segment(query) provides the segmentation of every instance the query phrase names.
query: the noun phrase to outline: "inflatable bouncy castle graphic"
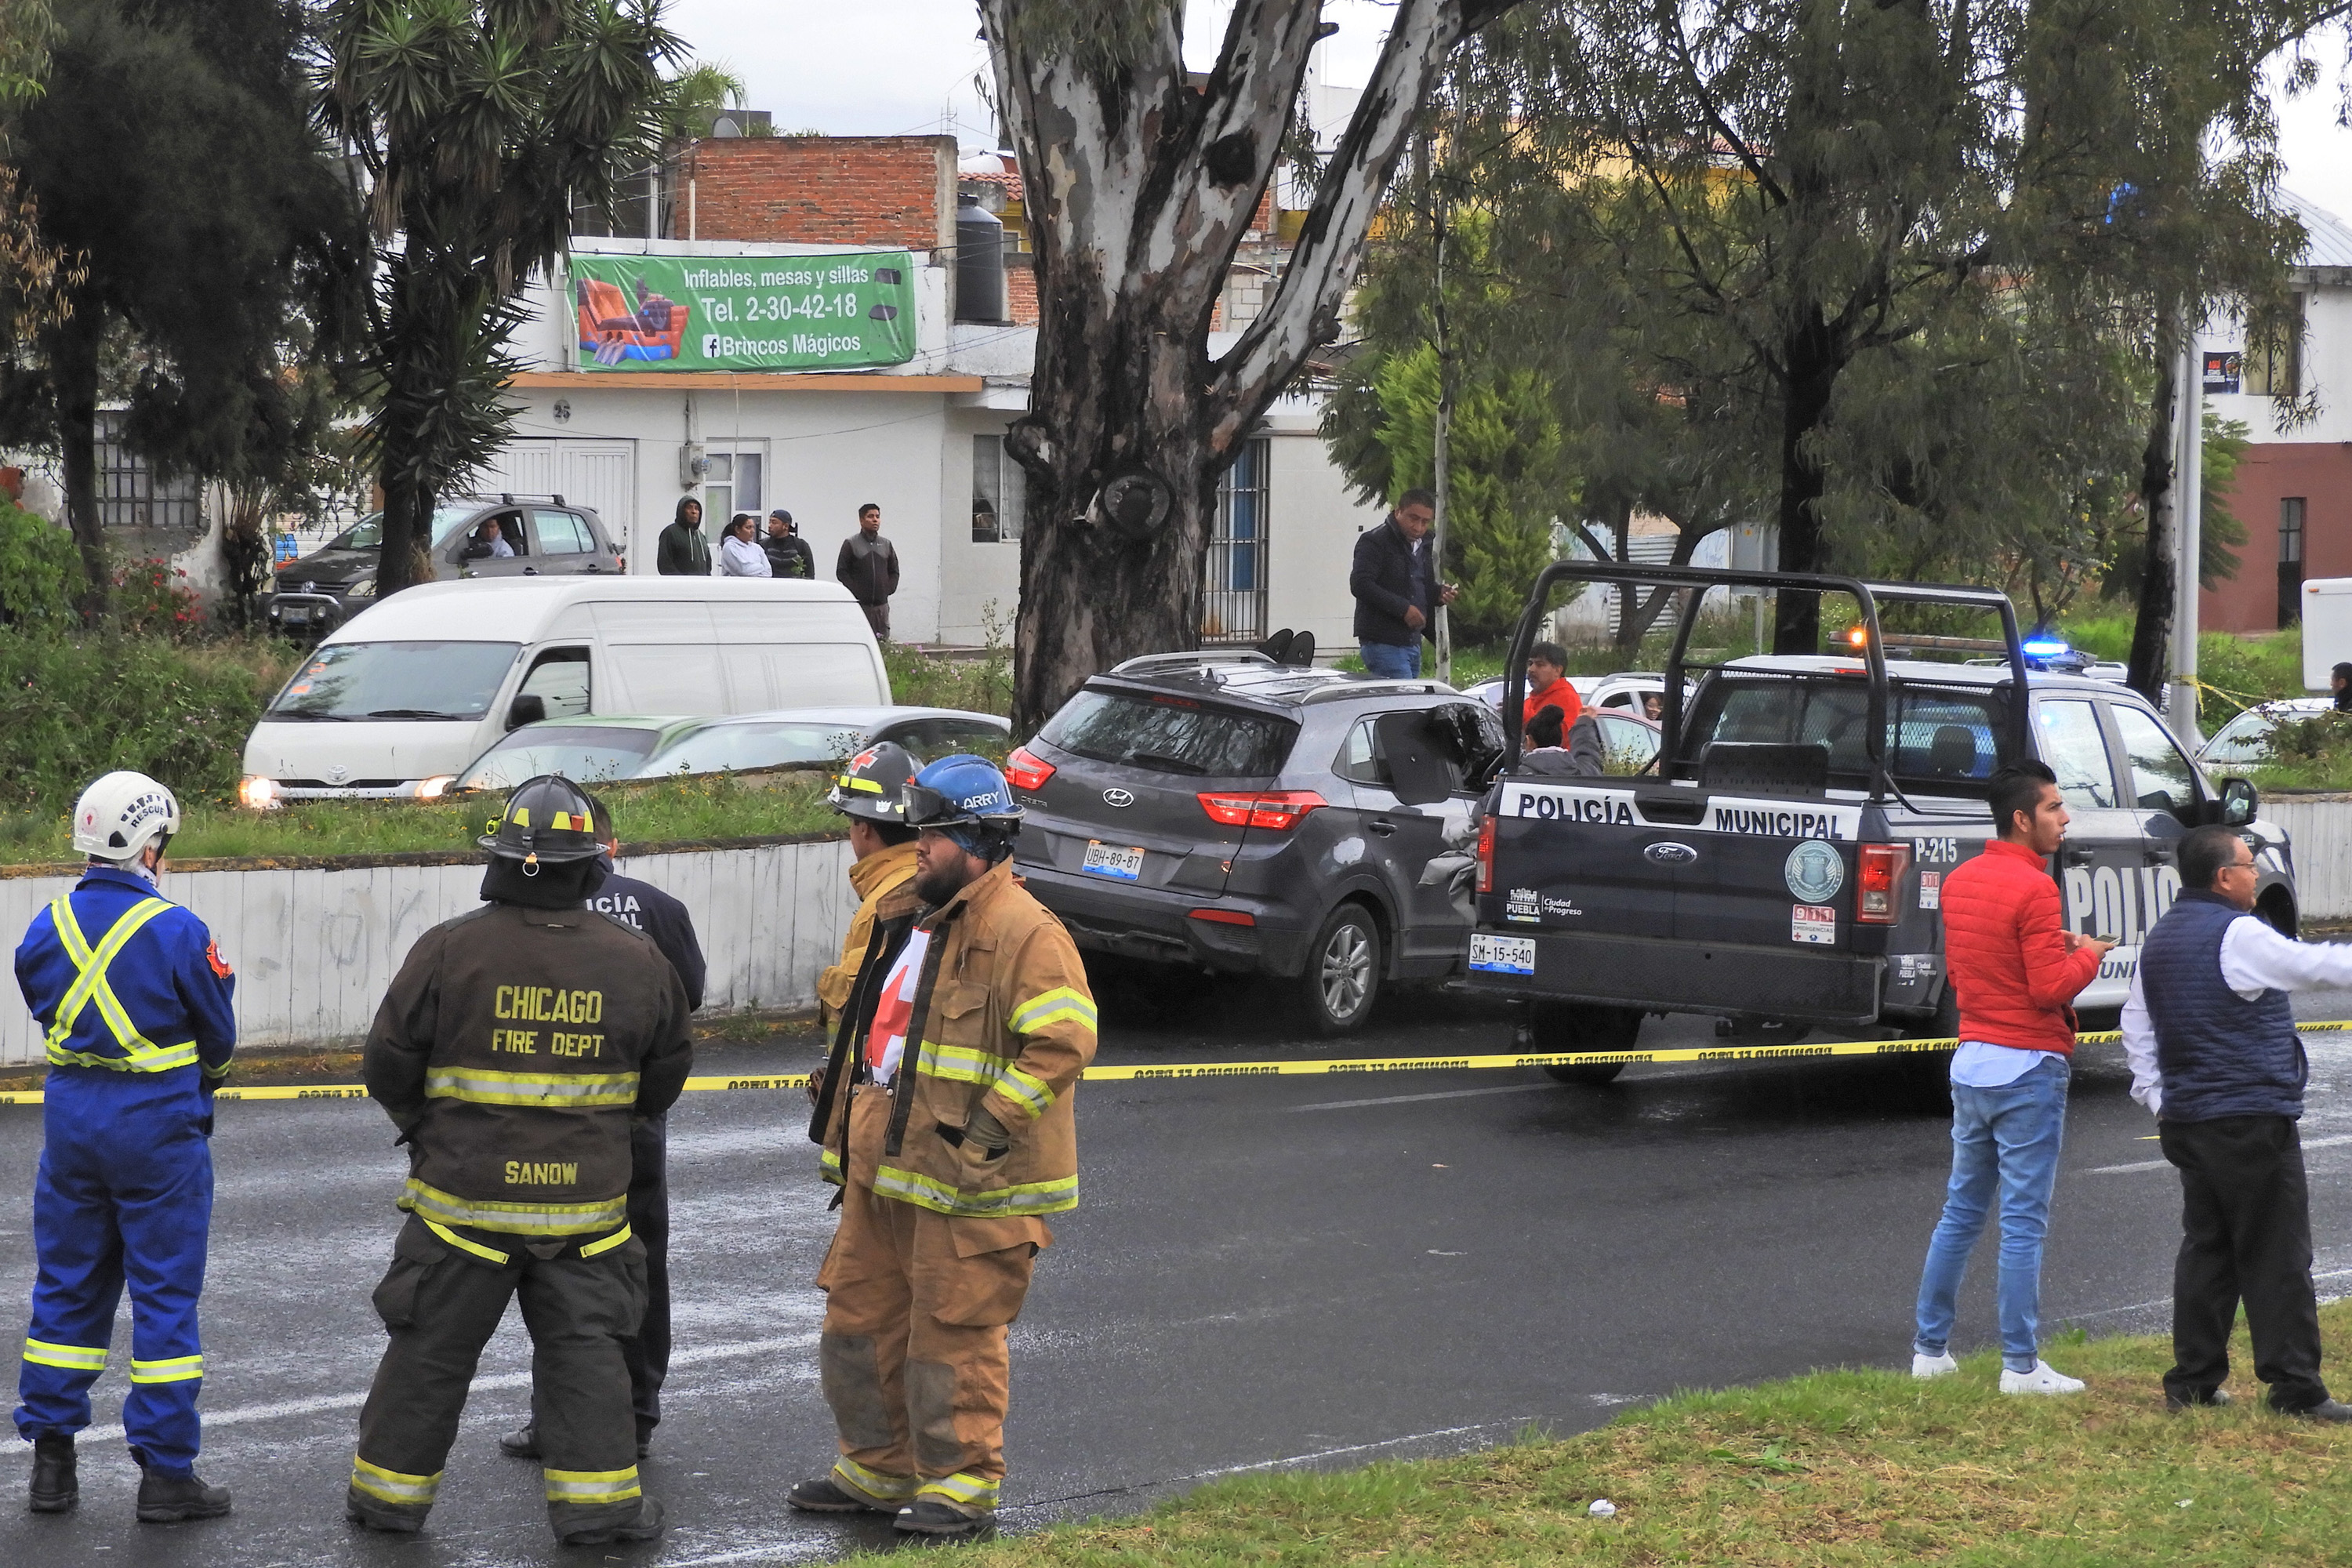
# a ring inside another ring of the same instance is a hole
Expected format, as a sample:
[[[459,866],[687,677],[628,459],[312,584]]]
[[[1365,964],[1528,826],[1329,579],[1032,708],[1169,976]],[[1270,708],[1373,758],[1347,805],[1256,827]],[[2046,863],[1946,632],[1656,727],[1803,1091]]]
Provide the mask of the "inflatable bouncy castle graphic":
[[[677,357],[689,314],[688,307],[648,290],[641,278],[631,279],[636,305],[633,310],[618,284],[582,276],[575,280],[580,349],[598,363],[609,366],[629,360],[670,360]]]

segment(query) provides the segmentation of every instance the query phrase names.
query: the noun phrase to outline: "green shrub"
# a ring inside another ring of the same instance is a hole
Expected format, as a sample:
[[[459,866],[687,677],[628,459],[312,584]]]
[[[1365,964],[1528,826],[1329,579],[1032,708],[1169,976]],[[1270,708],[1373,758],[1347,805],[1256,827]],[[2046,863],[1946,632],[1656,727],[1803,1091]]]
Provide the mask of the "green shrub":
[[[157,636],[184,641],[200,636],[206,630],[205,615],[196,594],[184,584],[185,571],[173,568],[163,560],[128,561],[116,569],[113,579],[113,608],[121,630],[133,636]]]
[[[0,805],[62,814],[91,779],[112,769],[149,773],[188,798],[232,796],[237,781],[243,744],[261,709],[299,656],[287,645],[259,640],[184,647],[163,637],[21,631],[0,637],[0,685],[7,693],[8,721],[0,727]]]
[[[68,531],[26,510],[0,493],[0,622],[30,628],[70,616],[72,598],[86,584],[80,557]]]
[[[1009,650],[994,649],[983,657],[950,658],[886,642],[882,648],[894,701],[902,705],[940,707],[1006,716],[1011,712],[1012,676]]]

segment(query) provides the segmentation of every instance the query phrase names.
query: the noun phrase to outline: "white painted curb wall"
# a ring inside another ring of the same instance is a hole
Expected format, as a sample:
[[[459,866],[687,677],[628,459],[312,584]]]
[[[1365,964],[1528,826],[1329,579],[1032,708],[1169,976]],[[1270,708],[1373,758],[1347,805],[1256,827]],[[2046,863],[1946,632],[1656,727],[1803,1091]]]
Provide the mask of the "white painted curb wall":
[[[2284,829],[2292,849],[2300,914],[2305,919],[2340,919],[2352,915],[2352,795],[2264,795],[2261,801],[2259,817]]]
[[[417,935],[478,905],[482,862],[437,866],[378,866],[350,869],[207,870],[167,873],[161,890],[204,919],[237,976],[235,1002],[241,1044],[256,1046],[347,1042],[364,1035],[383,996]],[[619,868],[678,898],[688,906],[709,962],[705,1011],[814,1007],[817,975],[836,959],[856,901],[845,872],[852,858],[845,840],[626,857]],[[74,878],[0,879],[0,927],[10,951],[38,910],[74,882]],[[40,1032],[12,984],[0,1002],[0,1067],[38,1063],[44,1055]]]

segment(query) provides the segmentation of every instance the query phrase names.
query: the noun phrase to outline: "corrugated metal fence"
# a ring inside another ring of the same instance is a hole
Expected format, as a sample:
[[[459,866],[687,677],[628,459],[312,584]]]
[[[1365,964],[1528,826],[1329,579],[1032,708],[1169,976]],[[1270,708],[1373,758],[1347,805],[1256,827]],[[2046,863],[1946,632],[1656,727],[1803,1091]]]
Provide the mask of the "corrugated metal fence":
[[[360,1037],[415,938],[433,926],[478,906],[482,864],[475,859],[461,864],[175,871],[164,878],[163,892],[204,918],[238,976],[236,1003],[242,1044],[307,1044]],[[818,973],[835,959],[856,902],[845,874],[850,854],[845,840],[627,857],[621,870],[663,889],[687,903],[709,963],[705,1009],[813,1007]],[[11,948],[38,909],[72,885],[72,878],[0,879],[0,929]],[[12,987],[0,1005],[0,1066],[40,1061],[40,1032]]]

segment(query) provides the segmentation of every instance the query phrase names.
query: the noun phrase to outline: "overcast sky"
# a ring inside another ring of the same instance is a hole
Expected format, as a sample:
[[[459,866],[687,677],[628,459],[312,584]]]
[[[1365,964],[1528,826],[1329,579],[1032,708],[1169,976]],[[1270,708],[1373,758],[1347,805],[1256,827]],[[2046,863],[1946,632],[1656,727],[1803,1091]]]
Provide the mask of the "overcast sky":
[[[746,80],[750,108],[770,110],[781,130],[814,129],[835,134],[955,133],[970,148],[992,140],[992,120],[973,83],[986,65],[972,0],[800,0],[787,7],[770,0],[667,0],[669,22],[702,59],[725,64]],[[2347,57],[2340,34],[2314,47],[2325,69],[2317,90],[2280,105],[2287,188],[2352,221],[2352,132],[2335,123],[2339,101],[2333,67]],[[1362,84],[1392,7],[1371,0],[1328,0],[1324,14],[1341,26],[1339,35],[1319,47],[1326,81],[1338,85]],[[1230,3],[1192,0],[1187,53],[1197,67],[1212,63]]]

